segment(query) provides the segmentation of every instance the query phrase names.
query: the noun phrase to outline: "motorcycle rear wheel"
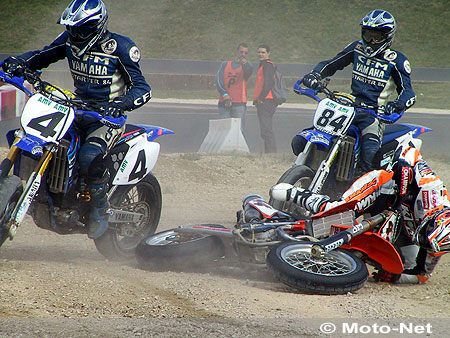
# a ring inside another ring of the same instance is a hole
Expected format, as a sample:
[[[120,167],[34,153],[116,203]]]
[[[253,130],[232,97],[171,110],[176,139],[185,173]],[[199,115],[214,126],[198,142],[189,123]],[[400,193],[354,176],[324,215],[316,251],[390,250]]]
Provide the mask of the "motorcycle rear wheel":
[[[0,179],[0,247],[8,237],[8,230],[6,229],[6,225],[23,191],[22,183],[19,177],[15,176],[8,176]]]
[[[135,254],[135,249],[141,240],[154,233],[159,222],[161,212],[162,202],[161,188],[155,176],[149,173],[146,177],[135,185],[119,186],[112,196],[110,201],[113,206],[122,207],[130,211],[141,213],[144,215],[144,219],[137,225],[133,224],[115,226],[110,224],[110,228],[100,237],[94,240],[96,247],[101,254],[108,259],[118,261],[130,260],[134,258]]]
[[[312,243],[308,242],[286,242],[271,249],[267,257],[266,261],[269,268],[280,281],[296,289],[306,293],[323,294],[329,295],[334,294],[344,294],[348,292],[353,292],[361,288],[365,284],[368,279],[368,271],[364,262],[353,254],[345,250],[337,249],[325,254],[324,258],[316,258],[311,255],[311,249]]]
[[[221,258],[225,254],[224,243],[217,237],[208,235],[191,233],[181,233],[176,229],[172,229],[152,235],[141,242],[136,249],[136,258],[138,263],[141,268],[150,270],[171,268],[179,270],[189,269],[197,268]],[[211,227],[223,227],[222,225],[210,224],[202,224]]]
[[[309,187],[315,174],[313,170],[308,167],[304,165],[298,165],[290,168],[281,176],[277,183],[288,183],[294,185],[298,187],[307,188]],[[269,204],[273,207],[278,210],[294,215],[299,216],[306,216],[308,215],[307,211],[303,208],[291,202],[286,202],[275,200],[270,197]]]

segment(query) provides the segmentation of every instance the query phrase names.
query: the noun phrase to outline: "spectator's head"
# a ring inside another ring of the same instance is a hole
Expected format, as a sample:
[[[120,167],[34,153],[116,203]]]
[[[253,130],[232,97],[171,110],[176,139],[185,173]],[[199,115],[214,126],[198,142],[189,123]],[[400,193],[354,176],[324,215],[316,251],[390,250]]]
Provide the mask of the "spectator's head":
[[[262,44],[258,46],[258,56],[260,61],[261,61],[269,59],[270,55],[270,48],[269,46],[265,44]]]
[[[75,52],[78,56],[82,56],[87,51],[103,36],[105,35],[107,27],[108,15],[106,7],[101,0],[73,0],[63,12],[58,22],[60,24],[65,26],[69,34],[69,41],[72,45]]]
[[[240,43],[237,48],[236,55],[238,61],[240,61],[243,59],[247,59],[248,55],[248,45],[245,43]]]

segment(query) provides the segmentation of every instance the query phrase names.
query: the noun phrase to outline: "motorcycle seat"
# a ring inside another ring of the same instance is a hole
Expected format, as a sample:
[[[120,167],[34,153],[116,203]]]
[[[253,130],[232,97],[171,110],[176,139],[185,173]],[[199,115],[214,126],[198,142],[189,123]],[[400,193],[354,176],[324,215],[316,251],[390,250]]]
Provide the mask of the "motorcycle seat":
[[[392,141],[396,138],[402,135],[411,130],[412,130],[411,126],[400,124],[387,124],[386,126],[385,124],[385,129],[382,142],[384,144]]]

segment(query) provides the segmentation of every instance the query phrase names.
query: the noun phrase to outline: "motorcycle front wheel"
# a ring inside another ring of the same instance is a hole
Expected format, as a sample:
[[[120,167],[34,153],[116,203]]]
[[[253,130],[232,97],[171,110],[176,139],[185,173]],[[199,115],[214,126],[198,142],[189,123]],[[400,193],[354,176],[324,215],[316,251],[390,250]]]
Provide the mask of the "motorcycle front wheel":
[[[368,271],[364,262],[353,254],[345,250],[337,249],[326,253],[324,257],[318,258],[314,257],[311,253],[312,242],[285,242],[269,251],[266,261],[269,268],[280,281],[302,292],[318,294],[344,294],[348,292],[353,292],[361,288],[365,284],[368,279]]]
[[[101,254],[108,259],[117,261],[134,259],[135,251],[137,246],[142,240],[155,232],[160,218],[162,203],[161,189],[158,180],[152,174],[148,174],[146,177],[135,185],[119,186],[113,194],[110,200],[112,206],[126,210],[143,214],[143,219],[137,224],[133,223],[116,225],[110,223],[109,228],[102,236],[94,240],[96,247]]]
[[[171,229],[150,236],[142,241],[136,248],[136,258],[140,267],[144,269],[187,269],[197,268],[221,258],[224,254],[224,246],[222,241],[217,237],[208,235],[193,233],[181,233],[176,229]],[[224,227],[220,225],[210,224],[203,224],[209,227]]]
[[[0,178],[0,247],[5,241],[9,235],[8,230],[6,227],[6,223],[8,222],[12,212],[16,206],[17,203],[23,191],[23,186],[20,178],[16,176],[9,176],[4,178]]]
[[[298,165],[290,168],[281,176],[277,183],[288,183],[298,187],[307,188],[309,187],[315,174],[313,170],[308,167],[304,165]],[[270,197],[269,204],[276,209],[293,215],[300,216],[306,216],[308,215],[307,211],[303,208],[297,205],[292,202],[274,200]]]

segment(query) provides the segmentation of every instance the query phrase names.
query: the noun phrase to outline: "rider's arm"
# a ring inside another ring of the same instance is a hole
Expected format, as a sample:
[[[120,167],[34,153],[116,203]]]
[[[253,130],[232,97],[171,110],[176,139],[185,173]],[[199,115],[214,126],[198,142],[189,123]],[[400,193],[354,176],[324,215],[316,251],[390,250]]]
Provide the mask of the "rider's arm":
[[[69,32],[65,31],[58,36],[50,45],[46,46],[41,50],[31,51],[18,56],[20,58],[24,60],[29,68],[34,71],[42,69],[47,67],[51,64],[60,60],[64,59],[66,56],[66,44],[68,37],[68,33]]]
[[[403,54],[396,52],[398,54],[395,60],[395,65],[392,72],[392,77],[396,85],[396,88],[398,95],[397,101],[401,102],[407,110],[415,103],[416,99],[416,95],[412,88],[410,75],[411,69],[409,62]]]
[[[338,53],[333,59],[323,61],[319,63],[314,67],[313,72],[319,73],[321,76],[323,78],[334,75],[336,71],[341,70],[353,62],[355,46],[360,42],[356,41],[346,46],[340,53]]]
[[[119,40],[119,44],[117,54],[120,60],[119,69],[124,79],[127,89],[125,94],[114,100],[120,102],[121,108],[125,111],[131,111],[143,105],[151,99],[151,89],[142,73],[139,65],[140,57],[140,52],[137,46],[128,38],[116,35],[117,39]]]
[[[410,270],[406,270],[401,274],[396,282],[403,284],[415,284],[424,283],[428,281],[432,274],[441,257],[444,253],[437,254],[424,248],[420,248],[416,260],[416,267]]]

